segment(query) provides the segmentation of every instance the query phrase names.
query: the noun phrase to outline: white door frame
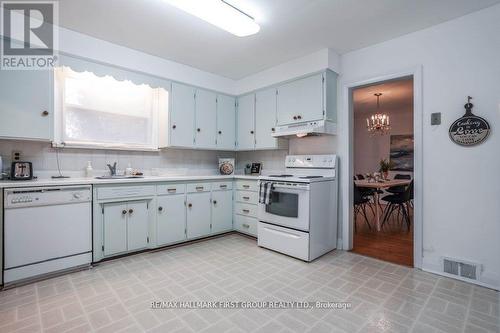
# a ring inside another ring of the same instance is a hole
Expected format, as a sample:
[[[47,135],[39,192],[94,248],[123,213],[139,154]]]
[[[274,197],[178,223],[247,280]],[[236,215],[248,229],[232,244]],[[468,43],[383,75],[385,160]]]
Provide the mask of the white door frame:
[[[339,151],[343,157],[341,161],[342,174],[341,177],[341,193],[342,228],[343,250],[351,250],[353,246],[353,178],[354,174],[353,167],[353,131],[354,133],[353,122],[352,91],[355,88],[363,86],[410,76],[413,78],[414,100],[413,116],[414,122],[414,227],[414,267],[418,268],[422,268],[423,230],[423,97],[422,66],[412,68],[383,74],[378,76],[343,84],[341,93],[343,98],[339,122],[341,131],[339,137],[341,142]]]

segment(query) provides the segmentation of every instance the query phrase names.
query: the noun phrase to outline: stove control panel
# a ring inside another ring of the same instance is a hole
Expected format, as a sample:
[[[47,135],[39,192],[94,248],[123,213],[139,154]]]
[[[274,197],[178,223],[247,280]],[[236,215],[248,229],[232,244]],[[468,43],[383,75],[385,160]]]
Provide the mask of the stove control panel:
[[[336,155],[289,155],[286,157],[285,166],[288,168],[314,168],[318,169],[322,168],[327,169],[335,169],[337,160]]]

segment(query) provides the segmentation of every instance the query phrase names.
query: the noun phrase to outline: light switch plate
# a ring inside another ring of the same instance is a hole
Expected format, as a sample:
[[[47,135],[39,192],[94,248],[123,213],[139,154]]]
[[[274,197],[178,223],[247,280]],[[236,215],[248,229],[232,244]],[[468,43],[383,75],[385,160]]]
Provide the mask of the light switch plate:
[[[432,113],[431,116],[431,125],[440,125],[441,123],[441,113]]]

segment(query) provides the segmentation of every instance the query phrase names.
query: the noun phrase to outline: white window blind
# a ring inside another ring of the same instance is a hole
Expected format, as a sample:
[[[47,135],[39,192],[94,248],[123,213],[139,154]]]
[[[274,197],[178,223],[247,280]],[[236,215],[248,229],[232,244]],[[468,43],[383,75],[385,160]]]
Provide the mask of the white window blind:
[[[111,149],[121,149],[154,150],[158,149],[159,119],[163,119],[168,110],[168,91],[161,87],[152,87],[148,84],[141,84],[127,80],[118,80],[114,77],[109,75],[99,76],[89,71],[78,72],[69,67],[63,65],[55,70],[56,84],[56,110],[55,143],[62,144],[67,147],[91,147]]]

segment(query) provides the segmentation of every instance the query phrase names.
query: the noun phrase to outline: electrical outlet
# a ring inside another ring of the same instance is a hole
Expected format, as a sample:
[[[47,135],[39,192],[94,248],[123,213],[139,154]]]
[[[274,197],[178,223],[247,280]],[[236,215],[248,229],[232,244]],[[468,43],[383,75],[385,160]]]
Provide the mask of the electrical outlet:
[[[441,113],[432,113],[431,116],[431,125],[440,125],[441,123]]]
[[[12,162],[21,161],[22,159],[22,152],[20,151],[15,151],[13,150],[11,154],[11,160]]]

